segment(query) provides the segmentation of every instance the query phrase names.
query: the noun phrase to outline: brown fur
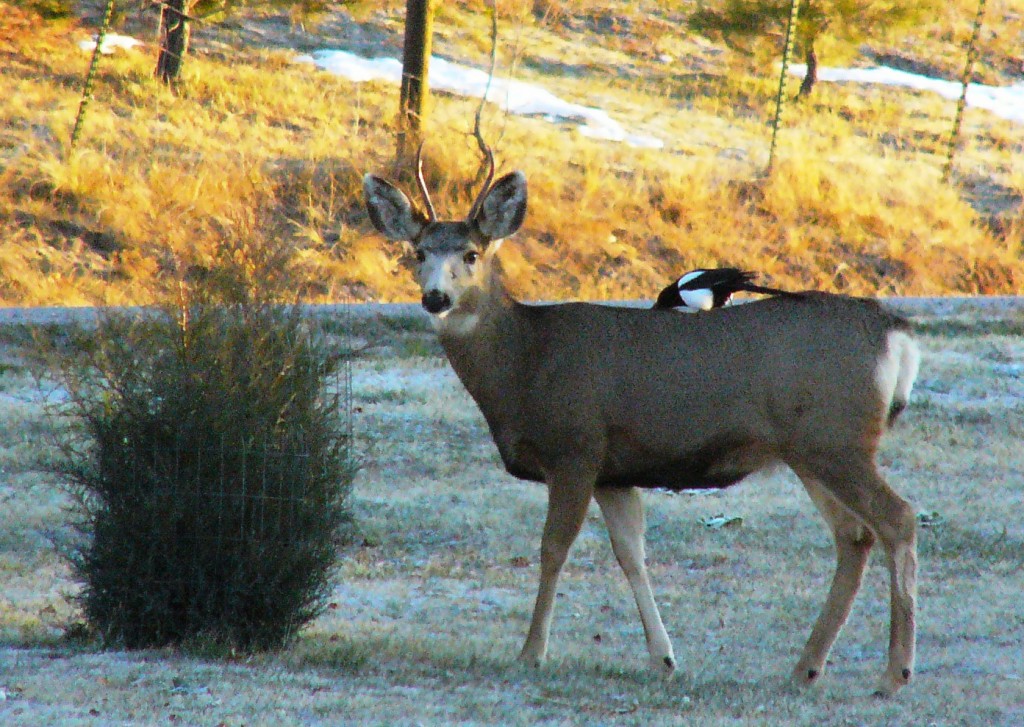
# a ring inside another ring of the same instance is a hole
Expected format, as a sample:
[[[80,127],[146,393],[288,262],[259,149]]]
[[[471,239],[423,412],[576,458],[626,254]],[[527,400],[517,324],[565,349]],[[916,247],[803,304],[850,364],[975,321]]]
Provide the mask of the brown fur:
[[[887,420],[890,402],[880,399],[873,382],[875,365],[889,331],[904,325],[873,302],[812,293],[803,298],[779,298],[727,308],[706,316],[683,316],[665,312],[581,304],[527,306],[497,294],[475,308],[480,321],[472,336],[440,334],[451,364],[483,412],[508,470],[540,481],[561,454],[586,440],[598,471],[598,484],[631,484],[662,487],[702,487],[705,476],[716,471],[748,474],[771,462],[798,458],[804,449],[831,450],[854,442],[873,450]],[[843,349],[849,354],[838,360],[820,353]]]

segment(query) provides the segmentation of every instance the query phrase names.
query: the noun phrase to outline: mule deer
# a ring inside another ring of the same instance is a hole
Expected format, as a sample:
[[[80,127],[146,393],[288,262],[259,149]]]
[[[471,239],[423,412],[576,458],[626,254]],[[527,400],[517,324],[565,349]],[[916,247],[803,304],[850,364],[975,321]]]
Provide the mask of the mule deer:
[[[420,170],[418,181],[427,212],[420,212],[399,189],[375,175],[364,176],[365,203],[374,226],[387,239],[411,243],[424,308],[430,313],[451,365],[483,413],[506,470],[517,478],[547,483],[549,503],[541,543],[540,583],[529,631],[519,658],[534,665],[546,656],[557,578],[594,498],[606,520],[614,553],[634,593],[653,666],[669,674],[675,669],[675,655],[652,595],[645,563],[644,516],[638,488],[724,488],[773,463],[782,461],[796,473],[833,532],[838,561],[830,591],[792,676],[800,684],[818,681],[834,640],[848,616],[876,537],[885,549],[891,584],[889,661],[877,691],[889,696],[910,681],[915,655],[916,526],[913,508],[887,485],[874,462],[880,437],[907,403],[920,358],[906,322],[872,301],[814,292],[759,301],[697,316],[578,303],[527,305],[515,301],[506,290],[495,254],[501,241],[519,229],[528,206],[525,175],[512,171],[493,184],[493,157],[489,175],[465,220],[438,221]]]

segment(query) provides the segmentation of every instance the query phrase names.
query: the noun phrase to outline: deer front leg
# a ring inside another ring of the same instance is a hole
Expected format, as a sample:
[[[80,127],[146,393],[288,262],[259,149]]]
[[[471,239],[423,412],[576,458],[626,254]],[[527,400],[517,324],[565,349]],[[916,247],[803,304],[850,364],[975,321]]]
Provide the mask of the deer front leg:
[[[536,667],[545,659],[558,578],[569,551],[583,524],[592,495],[594,478],[579,474],[566,474],[550,478],[548,510],[541,543],[541,563],[540,584],[527,638],[519,657],[523,661]]]
[[[671,643],[667,634],[654,599],[645,563],[645,519],[640,493],[634,488],[597,488],[594,495],[601,509],[608,528],[613,551],[632,589],[644,629],[650,660],[651,668],[668,676],[674,672],[676,663]]]

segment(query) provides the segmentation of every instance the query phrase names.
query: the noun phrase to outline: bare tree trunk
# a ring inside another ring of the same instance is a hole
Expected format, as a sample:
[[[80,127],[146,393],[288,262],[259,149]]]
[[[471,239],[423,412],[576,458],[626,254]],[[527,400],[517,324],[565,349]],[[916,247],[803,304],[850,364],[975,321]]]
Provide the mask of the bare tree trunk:
[[[798,98],[808,97],[817,81],[818,61],[815,49],[814,50],[813,39],[809,39],[806,45],[805,58],[807,70],[798,93]]]
[[[187,52],[190,38],[189,14],[193,0],[165,0],[161,8],[160,27],[160,50],[157,63],[156,76],[162,81],[169,84],[176,80],[179,74],[183,59]]]
[[[397,159],[399,167],[412,157],[422,138],[422,126],[426,111],[426,102],[429,95],[429,64],[431,49],[434,0],[407,0],[406,20],[400,105]]]

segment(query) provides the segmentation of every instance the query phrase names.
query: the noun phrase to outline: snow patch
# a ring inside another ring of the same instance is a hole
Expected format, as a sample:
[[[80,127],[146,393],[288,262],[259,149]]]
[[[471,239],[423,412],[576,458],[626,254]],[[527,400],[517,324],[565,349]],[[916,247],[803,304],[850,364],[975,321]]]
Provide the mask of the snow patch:
[[[957,82],[932,78],[884,66],[847,69],[839,68],[818,68],[818,81],[869,83],[908,88],[933,92],[951,100],[959,100],[963,86]],[[1010,121],[1024,124],[1024,82],[1006,86],[988,86],[971,82],[968,86],[966,101],[968,106],[984,109]],[[789,66],[791,74],[802,76],[806,74],[806,64],[793,64]]]
[[[109,55],[113,53],[119,48],[129,50],[144,43],[133,37],[111,33],[104,36],[102,45],[100,51],[102,54]],[[96,48],[97,36],[93,36],[92,39],[79,41],[78,46],[84,51],[92,51]]]
[[[664,141],[655,137],[630,133],[603,109],[571,103],[536,85],[509,79],[494,78],[487,90],[488,73],[432,56],[429,80],[433,88],[464,96],[480,98],[486,93],[488,101],[511,113],[528,116],[538,116],[554,123],[569,122],[577,123],[579,132],[587,137],[625,143],[635,147],[657,149],[664,148]],[[818,81],[870,83],[934,92],[950,100],[959,100],[962,90],[961,83],[919,75],[885,66],[851,69],[822,67],[818,69]],[[376,80],[401,83],[401,62],[392,58],[365,58],[342,50],[321,50],[295,57],[293,62],[310,64],[358,83]],[[965,100],[968,106],[983,109],[1016,123],[1024,123],[1024,82],[1006,86],[992,86],[970,83]],[[101,53],[110,55],[119,49],[130,50],[145,44],[134,37],[111,33],[104,36]],[[82,40],[78,44],[83,51],[93,51],[97,45],[95,36],[90,40]],[[790,64],[790,74],[802,76],[806,74],[806,64]]]
[[[469,97],[485,98],[504,110],[519,115],[540,117],[551,122],[576,122],[581,134],[591,138],[621,142],[640,148],[662,148],[665,142],[654,137],[632,134],[602,109],[571,103],[536,85],[508,79],[494,78],[488,91],[488,73],[432,56],[430,63],[429,82],[431,88]],[[294,58],[296,63],[307,63],[358,83],[374,80],[382,80],[400,84],[402,67],[398,60],[384,57],[368,59],[340,50],[322,50]]]

